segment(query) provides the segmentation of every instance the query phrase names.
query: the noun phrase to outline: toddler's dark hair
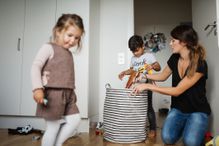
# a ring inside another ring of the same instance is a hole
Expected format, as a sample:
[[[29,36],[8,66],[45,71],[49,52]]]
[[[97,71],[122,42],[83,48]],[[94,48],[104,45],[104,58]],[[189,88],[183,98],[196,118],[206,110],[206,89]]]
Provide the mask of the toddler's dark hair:
[[[128,43],[129,47],[132,52],[136,52],[138,48],[143,47],[144,41],[143,43],[143,38],[140,36],[138,35],[134,35],[129,39]]]

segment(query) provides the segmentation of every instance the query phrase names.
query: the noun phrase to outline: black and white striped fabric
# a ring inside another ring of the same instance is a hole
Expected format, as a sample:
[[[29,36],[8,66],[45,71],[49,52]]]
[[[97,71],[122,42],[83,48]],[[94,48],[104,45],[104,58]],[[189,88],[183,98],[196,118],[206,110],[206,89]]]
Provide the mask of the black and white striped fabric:
[[[106,89],[106,96],[104,106],[103,120],[104,134],[104,139],[111,142],[118,143],[134,143],[144,141],[146,137],[146,132],[147,112],[147,91],[145,91],[135,96],[132,96],[131,93],[132,90],[128,89],[114,89],[110,87]]]

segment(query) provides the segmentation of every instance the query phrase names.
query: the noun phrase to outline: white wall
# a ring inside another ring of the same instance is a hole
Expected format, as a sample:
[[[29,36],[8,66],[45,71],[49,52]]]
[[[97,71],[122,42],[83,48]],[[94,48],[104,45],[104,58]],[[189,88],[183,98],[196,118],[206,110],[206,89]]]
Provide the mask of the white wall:
[[[88,106],[88,113],[90,120],[95,122],[99,120],[98,114],[99,112],[99,98],[98,94],[99,88],[99,69],[100,64],[99,60],[100,52],[100,40],[99,42],[100,36],[99,38],[100,30],[100,0],[90,0],[90,24],[89,46],[89,87]]]
[[[182,22],[191,22],[192,20],[191,4],[191,0],[157,0],[149,1],[141,0],[138,0],[134,1],[134,8],[135,12],[134,16],[135,20],[135,34],[144,35],[149,32],[155,33],[159,32],[164,33],[167,39],[167,43],[166,48],[161,51],[154,54],[157,60],[161,65],[162,69],[163,69],[166,64],[167,61],[171,54],[171,50],[169,46],[170,35],[170,31],[177,25],[178,25]],[[169,107],[170,103],[170,97],[168,96],[156,93],[153,93],[153,105],[156,112],[159,108],[168,107]],[[166,82],[160,83],[159,84],[163,86],[171,86],[171,76]]]
[[[219,22],[219,1],[217,0],[216,1],[216,22]],[[217,32],[219,32],[219,23],[217,23]],[[218,39],[218,49],[219,47],[219,37],[217,37]],[[217,34],[217,36],[218,36],[218,35]]]
[[[219,97],[218,99],[219,91],[218,89],[219,85],[219,75],[218,77],[219,72],[218,61],[217,59],[219,54],[219,50],[217,42],[218,36],[214,35],[214,29],[211,33],[211,27],[206,31],[204,31],[204,29],[208,24],[212,24],[217,18],[216,17],[216,0],[207,0],[209,1],[203,0],[193,0],[192,2],[193,24],[194,27],[198,33],[200,39],[200,43],[206,48],[207,55],[208,69],[207,92],[207,96],[209,100],[212,110],[210,125],[211,131],[215,134],[219,134],[218,128],[219,122],[219,114],[218,109]]]
[[[101,122],[103,119],[103,107],[105,96],[105,84],[110,83],[112,87],[119,88],[124,87],[125,84],[118,79],[118,75],[122,70],[127,69],[129,63],[128,59],[128,39],[133,33],[133,0],[101,0],[100,7],[100,45],[99,60],[100,64],[99,73],[99,89],[98,87],[99,93],[99,113],[100,117],[99,118]],[[117,60],[117,56],[120,52],[124,53],[126,57],[125,60],[125,64],[121,65],[118,65]]]

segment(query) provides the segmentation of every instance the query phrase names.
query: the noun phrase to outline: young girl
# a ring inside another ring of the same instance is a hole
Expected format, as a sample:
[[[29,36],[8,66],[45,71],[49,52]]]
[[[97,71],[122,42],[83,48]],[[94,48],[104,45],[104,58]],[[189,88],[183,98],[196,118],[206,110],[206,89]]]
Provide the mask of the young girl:
[[[172,87],[160,87],[153,84],[142,84],[137,86],[133,89],[133,93],[135,94],[143,90],[151,90],[162,94],[171,95],[171,109],[164,123],[162,130],[162,139],[165,144],[174,144],[182,137],[184,145],[189,146],[200,146],[204,138],[204,135],[208,127],[208,117],[211,112],[210,106],[207,100],[206,93],[206,81],[208,76],[207,67],[207,63],[205,59],[205,49],[198,44],[198,36],[195,30],[191,26],[183,25],[179,25],[174,28],[171,32],[172,39],[170,43],[173,53],[169,59],[166,66],[163,71],[159,74],[146,75],[148,79],[156,81],[165,81],[168,77],[172,75]]]
[[[46,130],[42,139],[42,146],[60,146],[70,137],[76,134],[76,129],[78,126],[80,121],[80,117],[78,108],[76,104],[77,99],[74,91],[75,87],[74,65],[73,61],[73,57],[69,49],[75,46],[81,47],[81,37],[84,33],[84,29],[83,22],[81,17],[75,14],[63,14],[58,20],[53,30],[53,41],[49,43],[44,44],[40,49],[32,64],[31,74],[33,90],[33,97],[37,104],[37,108],[36,115],[45,119],[46,123]],[[44,100],[48,100],[47,104]]]

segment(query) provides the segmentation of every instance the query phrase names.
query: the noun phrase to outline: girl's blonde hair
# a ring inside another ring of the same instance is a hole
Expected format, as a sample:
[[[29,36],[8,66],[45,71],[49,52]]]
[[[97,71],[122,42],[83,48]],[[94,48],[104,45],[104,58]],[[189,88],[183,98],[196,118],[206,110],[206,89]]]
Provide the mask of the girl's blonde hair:
[[[198,43],[198,37],[197,33],[191,26],[187,25],[178,25],[180,26],[176,26],[171,32],[171,36],[175,39],[180,40],[178,41],[183,42],[187,45],[186,46],[190,51],[189,55],[190,63],[187,70],[186,74],[188,77],[192,77],[196,71],[197,69],[198,64],[202,62],[206,57],[206,53],[205,48]]]
[[[69,27],[70,26],[77,26],[81,31],[83,35],[84,31],[84,27],[82,18],[79,15],[75,14],[64,14],[60,17],[59,18],[56,24],[53,29],[53,41],[56,41],[58,38],[57,33],[63,31],[63,30],[67,30]],[[78,48],[81,48],[81,37],[78,42]]]

